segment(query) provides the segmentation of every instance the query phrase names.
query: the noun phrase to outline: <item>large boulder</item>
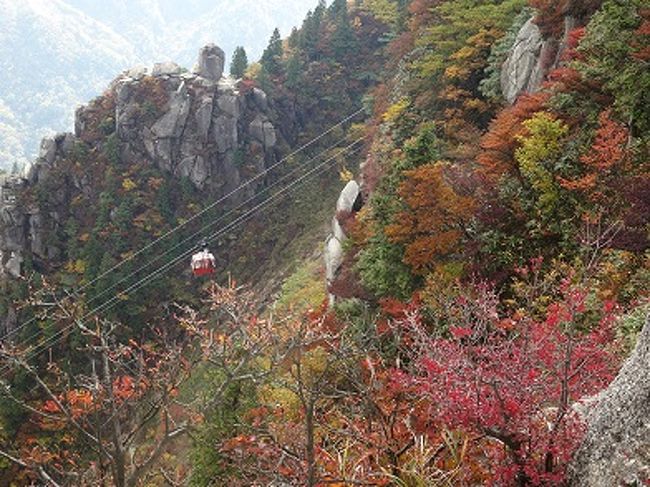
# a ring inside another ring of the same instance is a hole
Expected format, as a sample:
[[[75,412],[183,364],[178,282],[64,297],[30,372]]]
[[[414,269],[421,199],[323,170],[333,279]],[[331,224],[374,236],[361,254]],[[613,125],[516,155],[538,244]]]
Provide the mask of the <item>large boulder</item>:
[[[359,210],[362,204],[362,199],[359,186],[357,182],[353,180],[348,182],[341,192],[337,201],[336,208],[337,215],[332,219],[331,233],[326,241],[324,256],[326,271],[326,278],[328,286],[333,283],[342,264],[343,264],[344,254],[343,244],[347,238],[345,232],[337,217],[342,213],[350,214]],[[334,304],[336,297],[332,294],[328,292],[328,297],[330,306]]]
[[[228,151],[236,148],[238,142],[237,121],[235,118],[226,115],[222,115],[213,120],[213,136],[217,149],[220,153],[224,153]]]
[[[570,468],[571,486],[578,487],[641,486],[650,484],[650,314],[649,314],[634,351],[624,364],[618,375],[611,385],[596,398],[594,406],[586,411],[587,432]]]
[[[200,49],[198,61],[194,71],[197,75],[207,80],[216,82],[220,80],[223,74],[225,61],[225,54],[223,50],[214,44],[209,44]]]
[[[266,116],[259,115],[250,123],[249,130],[252,137],[263,145],[265,149],[270,149],[274,147],[277,141],[275,129],[273,125]]]
[[[359,209],[360,209],[361,199],[360,187],[356,181],[353,180],[348,182],[341,192],[337,201],[336,210],[338,212],[345,212],[350,213]]]
[[[537,68],[544,42],[540,30],[531,17],[522,27],[516,37],[515,42],[501,70],[501,87],[504,98],[512,104],[522,92],[531,92],[537,89],[543,78],[543,73]]]
[[[155,63],[152,70],[152,76],[156,77],[163,76],[169,76],[178,75],[182,73],[182,68],[177,64],[173,62],[162,62],[158,63]],[[139,74],[139,72],[135,74]]]
[[[213,97],[206,97],[200,101],[198,108],[195,113],[196,124],[197,128],[197,133],[203,142],[207,142],[210,127],[212,122],[213,102]]]
[[[192,183],[199,189],[203,189],[205,183],[209,177],[209,167],[206,163],[204,158],[200,156],[193,156],[184,158],[177,167],[175,173],[177,176],[189,178]]]
[[[326,270],[326,277],[329,283],[333,280],[342,262],[343,256],[343,249],[342,242],[337,238],[331,235],[326,242],[325,260]]]
[[[185,84],[183,82],[172,96],[170,102],[169,110],[152,126],[151,130],[157,138],[163,138],[180,137],[189,113],[191,104],[191,100],[188,94]]]
[[[57,145],[56,141],[54,137],[44,137],[41,142],[39,154],[39,159],[51,166],[52,162],[53,163],[56,156],[57,149]]]

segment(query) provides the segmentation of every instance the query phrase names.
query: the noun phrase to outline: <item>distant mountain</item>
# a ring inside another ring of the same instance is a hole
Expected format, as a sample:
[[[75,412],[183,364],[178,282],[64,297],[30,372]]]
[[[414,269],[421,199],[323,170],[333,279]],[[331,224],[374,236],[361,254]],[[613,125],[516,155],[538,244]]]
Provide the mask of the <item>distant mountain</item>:
[[[41,137],[49,133],[71,129],[74,110],[79,103],[99,94],[119,72],[135,64],[151,64],[156,61],[173,60],[191,69],[199,47],[208,42],[217,42],[229,56],[237,45],[245,45],[251,60],[259,57],[274,27],[278,26],[282,32],[288,33],[317,2],[300,0],[242,0],[235,2],[224,0],[115,0],[98,2],[94,0],[0,0],[0,69],[4,75],[0,79],[0,168],[10,168],[15,161],[22,165],[36,155]]]

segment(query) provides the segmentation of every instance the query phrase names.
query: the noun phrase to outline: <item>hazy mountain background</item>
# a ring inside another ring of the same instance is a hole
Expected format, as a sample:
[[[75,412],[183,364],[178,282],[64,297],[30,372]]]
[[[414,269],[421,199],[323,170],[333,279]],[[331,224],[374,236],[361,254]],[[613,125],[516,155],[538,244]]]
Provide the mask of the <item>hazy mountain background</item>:
[[[0,78],[0,168],[10,169],[16,162],[19,166],[36,156],[41,137],[56,131],[71,130],[75,106],[101,93],[120,71],[137,64],[149,65],[156,61],[173,60],[191,69],[199,48],[207,42],[216,42],[230,56],[237,45],[245,46],[251,60],[257,59],[266,45],[274,27],[278,26],[283,34],[288,34],[292,27],[299,24],[308,10],[316,7],[316,0],[101,0],[0,0],[0,68],[3,74]]]

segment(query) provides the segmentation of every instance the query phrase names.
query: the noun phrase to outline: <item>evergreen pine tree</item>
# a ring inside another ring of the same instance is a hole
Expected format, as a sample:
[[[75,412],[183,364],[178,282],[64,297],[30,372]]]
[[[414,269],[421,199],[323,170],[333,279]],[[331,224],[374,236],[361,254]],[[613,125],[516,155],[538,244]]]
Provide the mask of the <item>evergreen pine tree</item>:
[[[331,41],[332,48],[334,52],[334,56],[339,60],[348,53],[354,51],[356,39],[350,23],[349,14],[347,4],[347,0],[334,0],[328,11],[328,15],[334,24],[335,28]]]
[[[230,67],[230,73],[234,78],[238,79],[243,77],[248,67],[248,61],[246,52],[243,46],[238,46],[234,52],[232,61]]]
[[[294,26],[288,39],[288,47],[293,50],[299,47],[300,39],[300,33],[297,28],[297,27]]]
[[[263,54],[260,62],[263,70],[272,75],[279,75],[282,71],[282,63],[283,49],[282,42],[278,28],[275,28],[271,37],[268,45]]]
[[[321,35],[321,28],[326,9],[326,5],[324,0],[320,0],[318,5],[314,11],[308,13],[302,25],[301,34],[299,45],[306,55],[308,59],[313,60],[319,58],[317,46]]]
[[[294,90],[298,88],[300,84],[302,78],[303,66],[299,56],[296,52],[289,59],[287,64],[286,73],[286,86],[290,89]]]

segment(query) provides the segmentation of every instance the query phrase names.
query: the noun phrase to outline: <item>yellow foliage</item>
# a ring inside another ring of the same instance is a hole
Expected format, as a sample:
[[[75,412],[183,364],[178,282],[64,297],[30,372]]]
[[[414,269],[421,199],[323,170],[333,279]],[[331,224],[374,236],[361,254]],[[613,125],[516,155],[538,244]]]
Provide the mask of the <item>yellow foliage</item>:
[[[249,79],[256,79],[259,75],[261,71],[261,65],[258,63],[251,63],[248,67],[244,75],[244,78]]]
[[[132,190],[136,188],[137,184],[131,179],[127,178],[122,181],[122,188],[127,192]]]
[[[77,259],[79,260],[67,262],[66,267],[65,267],[67,272],[79,274],[84,274],[86,269],[86,262],[81,259]]]
[[[397,102],[390,106],[383,115],[383,120],[388,123],[393,123],[405,112],[409,105],[408,99],[402,98]]]
[[[354,179],[354,175],[353,174],[347,167],[344,167],[340,169],[339,173],[339,177],[342,182],[346,183]]]
[[[446,69],[444,74],[446,78],[453,79],[465,79],[469,74],[469,69],[458,65],[452,65]]]

